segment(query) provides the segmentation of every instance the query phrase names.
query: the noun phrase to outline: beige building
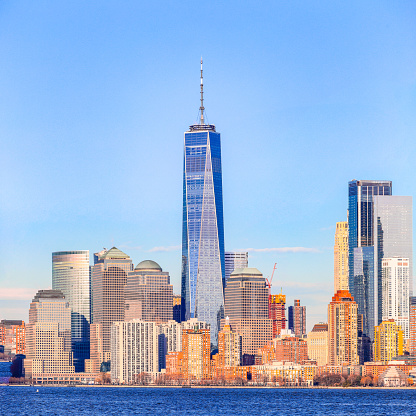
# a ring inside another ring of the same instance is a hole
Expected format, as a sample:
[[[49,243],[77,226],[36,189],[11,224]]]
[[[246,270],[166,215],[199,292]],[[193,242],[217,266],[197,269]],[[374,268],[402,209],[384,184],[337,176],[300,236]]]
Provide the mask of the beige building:
[[[145,322],[141,320],[133,320],[126,322],[114,322],[111,328],[111,376],[112,382],[116,382],[129,384],[134,382],[139,374],[144,373],[155,375],[158,371],[158,332],[156,323],[152,322]]]
[[[29,323],[26,329],[26,358],[24,361],[24,365],[26,377],[30,377],[44,373],[74,373],[73,358],[71,350],[71,310],[68,303],[61,291],[55,290],[39,290],[30,304],[29,315]]]
[[[328,323],[320,323],[314,325],[313,329],[308,333],[307,338],[308,356],[310,360],[315,360],[318,366],[323,366],[328,364]]]
[[[258,349],[271,342],[273,335],[272,319],[269,319],[268,290],[265,279],[261,273],[255,268],[246,268],[242,269],[237,269],[230,275],[225,290],[225,316],[229,316],[229,322],[232,329],[242,336],[242,354],[256,354]],[[226,323],[222,320],[222,327]]]
[[[132,262],[129,256],[114,247],[98,257],[97,263],[93,266],[92,277],[93,303],[93,324],[101,324],[103,352],[104,355],[110,352],[110,333],[111,325],[115,322],[124,321],[125,315],[125,304],[124,287],[127,282],[127,274],[132,271]]]
[[[90,359],[85,360],[85,373],[98,373],[102,362],[110,360],[110,352],[107,352],[104,357],[103,348],[102,325],[97,323],[90,325]]]
[[[173,319],[173,285],[170,284],[169,272],[163,272],[161,267],[156,262],[149,260],[145,260],[138,264],[132,272],[128,273],[125,289],[125,320],[140,319],[149,322],[167,322]]]
[[[335,293],[339,290],[349,290],[348,277],[349,273],[348,262],[348,222],[337,222],[336,225],[335,239],[334,250],[334,287]]]
[[[223,367],[226,366],[239,366],[241,362],[242,342],[242,338],[239,334],[232,330],[229,322],[229,318],[227,316],[223,329],[219,332],[218,337],[218,365]]]
[[[379,325],[374,328],[374,361],[390,361],[392,358],[403,354],[404,336],[402,328],[395,323],[394,319],[384,321]]]
[[[328,364],[332,366],[339,365],[359,365],[357,337],[357,312],[358,306],[349,292],[344,290],[338,290],[328,306]]]

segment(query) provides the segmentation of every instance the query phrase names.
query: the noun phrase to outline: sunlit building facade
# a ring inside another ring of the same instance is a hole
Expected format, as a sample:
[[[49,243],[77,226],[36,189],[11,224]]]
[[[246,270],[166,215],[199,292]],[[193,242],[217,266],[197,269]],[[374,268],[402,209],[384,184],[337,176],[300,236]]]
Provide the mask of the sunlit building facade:
[[[269,295],[269,317],[273,323],[273,339],[281,334],[282,329],[286,329],[286,316],[285,312],[286,308],[286,296],[281,293],[276,295]]]
[[[4,347],[4,355],[11,357],[18,354],[25,354],[25,322],[21,320],[2,320],[0,323],[0,345]]]
[[[374,361],[389,361],[393,358],[403,354],[404,341],[403,332],[400,326],[398,326],[392,318],[391,320],[381,322],[381,324],[375,327],[374,352]]]
[[[411,298],[410,296],[409,309],[409,343],[410,355],[415,356],[416,356],[416,296],[412,296]]]
[[[309,359],[316,361],[318,366],[323,366],[328,364],[328,323],[320,323],[314,325],[313,329],[309,332],[307,336],[308,354]]]
[[[64,251],[52,253],[52,288],[56,290],[60,290],[64,295],[71,308],[71,329],[72,349],[75,369],[78,373],[84,371],[84,363],[85,359],[89,359],[89,353],[90,349],[89,340],[90,310],[90,291],[89,250],[81,250],[79,251]]]
[[[290,306],[288,312],[288,329],[292,330],[296,337],[300,337],[306,334],[306,307],[300,305],[300,300],[294,300],[294,306]]]
[[[335,293],[339,290],[348,290],[348,222],[337,222],[336,225],[335,239],[334,250],[334,285]]]
[[[232,272],[236,269],[247,268],[248,266],[248,252],[225,252],[225,282],[227,282]]]

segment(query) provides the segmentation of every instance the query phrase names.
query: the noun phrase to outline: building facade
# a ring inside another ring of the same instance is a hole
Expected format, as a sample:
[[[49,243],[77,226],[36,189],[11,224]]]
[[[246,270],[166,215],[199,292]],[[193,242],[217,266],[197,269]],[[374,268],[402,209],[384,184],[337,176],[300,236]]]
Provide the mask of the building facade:
[[[375,327],[374,352],[374,361],[390,361],[392,358],[403,354],[403,349],[404,343],[403,332],[400,326],[395,323],[393,319],[386,321],[384,321],[379,325]]]
[[[103,341],[103,352],[104,356],[108,355],[110,351],[111,325],[115,322],[119,322],[124,321],[125,315],[125,299],[124,288],[127,282],[127,276],[132,270],[132,262],[130,257],[115,247],[113,247],[100,256],[93,268],[92,280],[93,290],[93,324],[101,324]]]
[[[405,340],[409,340],[409,258],[404,258],[395,257],[391,258],[382,258],[382,320],[385,321],[392,319],[402,328]]]
[[[409,351],[410,355],[415,356],[416,356],[416,296],[412,296],[411,298],[410,296],[409,313]]]
[[[223,316],[224,300],[223,291],[225,279],[224,231],[221,156],[221,142],[220,135],[216,130],[214,125],[205,124],[202,90],[202,62],[201,65],[201,92],[200,123],[191,126],[184,136],[183,210],[182,263],[181,294],[182,298],[181,307],[182,321],[195,317],[210,324],[212,341],[216,346],[219,322]]]
[[[248,252],[225,252],[225,282],[227,282],[232,272],[236,269],[247,268],[248,266]]]
[[[37,292],[30,305],[29,314],[29,323],[26,329],[26,358],[24,362],[26,377],[30,378],[37,374],[48,373],[72,373],[76,370],[73,365],[73,357],[71,343],[71,309],[62,292],[57,290],[41,290]]]
[[[273,339],[273,344],[275,349],[276,357],[276,361],[283,362],[288,362],[300,364],[308,360],[308,347],[306,339],[304,339],[297,337],[281,337]]]
[[[334,285],[335,293],[339,290],[349,290],[348,283],[348,222],[337,222],[336,225],[335,239],[334,250]]]
[[[290,306],[288,312],[288,328],[293,331],[296,337],[301,337],[306,334],[306,307],[300,305],[300,300],[294,300],[294,306]]]
[[[333,296],[332,300],[328,306],[328,363],[330,366],[343,365],[358,365],[359,360],[358,356],[357,341],[357,314],[358,306],[349,292],[340,290]]]
[[[232,330],[228,318],[226,318],[225,324],[223,328],[219,333],[218,348],[218,366],[223,367],[238,366],[241,364],[242,346],[242,338],[239,334]]]
[[[90,347],[89,342],[90,308],[90,283],[89,260],[89,250],[81,250],[79,251],[64,251],[52,253],[52,288],[56,290],[60,290],[64,295],[71,308],[71,332],[73,359],[76,372],[84,372],[84,360],[89,358]]]
[[[153,375],[159,371],[158,356],[158,332],[156,323],[152,322],[146,322],[135,319],[127,322],[113,322],[111,329],[111,378],[113,382],[118,382],[124,384],[134,383],[139,375],[145,373]]]
[[[26,341],[25,336],[25,325],[24,321],[20,320],[2,320],[0,323],[0,346],[4,346],[4,354],[10,358],[18,354],[25,354],[25,345]]]
[[[318,323],[320,324],[315,324],[311,332],[309,332],[307,336],[308,354],[309,359],[315,360],[318,366],[323,366],[328,364],[328,323]]]
[[[273,339],[281,334],[282,329],[286,329],[286,318],[285,314],[286,306],[285,308],[286,302],[286,296],[281,293],[276,295],[269,295],[269,318],[272,319],[273,325]]]
[[[126,285],[124,289],[125,295],[125,320],[139,319],[150,322],[167,322],[173,319],[173,285],[170,284],[170,278],[169,273],[163,272],[161,267],[156,262],[149,260],[145,260],[138,264],[134,270],[128,273]]]

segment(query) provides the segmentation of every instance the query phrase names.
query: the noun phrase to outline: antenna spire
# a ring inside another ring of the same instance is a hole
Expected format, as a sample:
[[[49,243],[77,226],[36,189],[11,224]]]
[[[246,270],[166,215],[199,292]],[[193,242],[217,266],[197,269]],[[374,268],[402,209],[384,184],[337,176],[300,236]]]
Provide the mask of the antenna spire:
[[[204,119],[204,113],[203,96],[203,61],[201,56],[201,62],[200,60],[201,65],[200,84],[200,92],[201,96],[200,101],[201,101],[200,110],[200,124],[203,125],[205,124]]]

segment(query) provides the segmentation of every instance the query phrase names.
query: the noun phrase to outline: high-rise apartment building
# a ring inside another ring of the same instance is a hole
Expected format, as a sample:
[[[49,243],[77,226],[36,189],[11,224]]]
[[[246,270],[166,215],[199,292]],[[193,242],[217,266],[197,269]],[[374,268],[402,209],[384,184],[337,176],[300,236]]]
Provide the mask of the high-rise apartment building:
[[[57,290],[41,290],[37,292],[30,305],[29,314],[29,323],[26,329],[26,358],[24,362],[26,377],[31,377],[34,375],[40,375],[44,373],[73,373],[75,370],[73,364],[73,357],[71,345],[71,309],[62,292]]]
[[[229,322],[229,318],[226,318],[225,324],[223,328],[219,333],[218,338],[218,366],[225,367],[234,366],[238,366],[241,364],[242,346],[242,338],[239,334],[232,330]]]
[[[403,349],[404,345],[403,334],[401,327],[396,324],[393,319],[386,321],[384,321],[379,325],[375,327],[374,352],[374,361],[390,361],[392,358],[403,354]]]
[[[358,365],[359,360],[357,346],[357,312],[358,306],[349,292],[340,290],[333,297],[328,306],[328,364],[333,366],[346,364],[351,365]]]
[[[154,322],[146,322],[136,319],[126,322],[113,322],[111,329],[111,377],[112,381],[117,381],[121,383],[131,383],[136,381],[137,376],[143,373],[155,374],[159,371],[158,360],[158,335],[157,324]]]
[[[288,337],[284,336],[273,339],[273,343],[275,350],[276,356],[276,360],[282,362],[290,362],[300,364],[308,360],[308,347],[306,339],[304,339],[297,337]]]
[[[323,366],[328,364],[328,323],[318,323],[320,324],[315,324],[311,332],[309,332],[307,336],[308,354],[309,359],[316,361],[318,366]]]
[[[285,314],[286,306],[285,308],[286,302],[286,296],[281,293],[276,295],[269,295],[269,318],[272,319],[273,325],[273,338],[274,338],[281,334],[282,329],[286,329],[286,319]]]
[[[11,357],[18,354],[25,354],[25,325],[24,321],[20,320],[2,320],[0,323],[0,346],[4,346],[4,354]]]
[[[127,282],[127,274],[132,271],[132,261],[130,257],[115,247],[114,247],[100,256],[93,268],[92,282],[93,288],[93,324],[101,324],[102,328],[104,358],[106,358],[110,352],[110,337],[111,325],[115,322],[119,322],[124,321],[125,315],[125,301],[124,288]]]
[[[339,290],[348,290],[348,222],[337,222],[336,225],[335,239],[334,250],[334,285],[335,293]]]
[[[79,251],[64,251],[52,253],[52,288],[56,290],[60,290],[64,295],[71,308],[71,333],[73,358],[76,373],[84,371],[84,361],[89,358],[90,347],[89,342],[90,308],[90,283],[89,260],[89,250],[81,250]]]
[[[235,269],[240,269],[249,267],[248,266],[248,252],[225,252],[225,282],[227,282],[231,274]]]
[[[134,270],[127,275],[127,282],[125,288],[125,320],[140,319],[150,322],[167,322],[173,319],[173,285],[170,284],[170,277],[168,272],[163,272],[161,267],[156,262],[149,260],[145,260],[138,264]]]
[[[416,296],[412,296],[411,298],[410,296],[409,309],[409,351],[410,355],[415,356],[416,356]]]
[[[269,317],[268,306],[268,288],[265,279],[259,270],[255,268],[246,268],[244,269],[237,269],[231,274],[225,289],[225,314],[229,319],[230,324],[233,329],[242,336],[242,354],[256,354],[258,349],[271,342],[273,336],[272,321]]]
[[[306,307],[300,305],[300,300],[294,300],[294,306],[290,306],[288,312],[288,328],[293,331],[296,337],[301,337],[306,334]]]
[[[182,277],[181,288],[182,302],[181,307],[182,321],[195,317],[210,324],[212,342],[216,346],[219,320],[223,315],[224,300],[223,291],[225,283],[224,232],[220,134],[216,130],[214,125],[205,124],[203,100],[202,65],[201,59],[201,94],[200,123],[191,126],[184,136],[183,212],[182,261]]]
[[[385,321],[392,319],[402,328],[405,340],[409,339],[409,258],[404,258],[395,257],[391,258],[382,258],[382,320]]]

